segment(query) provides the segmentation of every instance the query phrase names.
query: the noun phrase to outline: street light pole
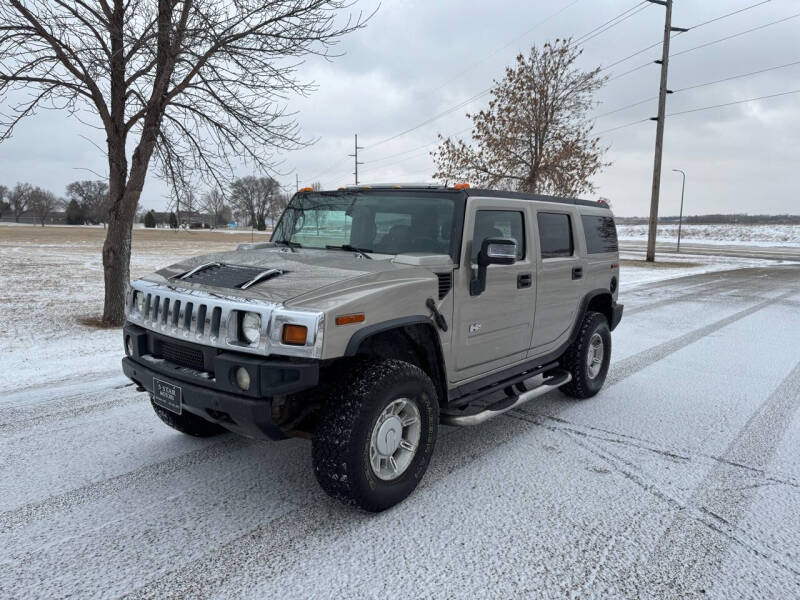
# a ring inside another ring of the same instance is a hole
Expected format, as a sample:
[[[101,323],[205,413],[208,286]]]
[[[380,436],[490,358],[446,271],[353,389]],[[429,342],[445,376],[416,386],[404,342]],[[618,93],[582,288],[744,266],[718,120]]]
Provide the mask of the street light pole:
[[[672,171],[682,173],[681,203],[680,205],[679,224],[677,246],[677,252],[680,253],[680,241],[681,237],[682,217],[684,200],[685,182],[686,176],[685,172],[679,169],[672,169]]]

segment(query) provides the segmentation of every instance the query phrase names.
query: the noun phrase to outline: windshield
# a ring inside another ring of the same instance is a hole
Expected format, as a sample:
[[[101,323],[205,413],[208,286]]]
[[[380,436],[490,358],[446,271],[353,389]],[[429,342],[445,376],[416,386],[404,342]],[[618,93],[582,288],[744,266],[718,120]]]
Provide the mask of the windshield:
[[[310,193],[295,196],[284,213],[272,237],[273,242],[296,244],[304,248],[336,248],[357,249],[367,252],[394,254],[419,252],[449,254],[456,263],[459,243],[455,227],[459,220],[457,214],[462,202],[462,195],[457,193],[433,193],[400,190],[396,191],[353,191]]]

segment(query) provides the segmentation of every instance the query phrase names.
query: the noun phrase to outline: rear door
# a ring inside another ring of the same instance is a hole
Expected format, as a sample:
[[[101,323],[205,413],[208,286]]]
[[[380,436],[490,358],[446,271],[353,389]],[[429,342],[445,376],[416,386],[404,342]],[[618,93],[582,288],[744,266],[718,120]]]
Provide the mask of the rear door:
[[[555,348],[566,339],[571,330],[578,307],[579,298],[584,285],[584,266],[577,247],[577,229],[576,225],[577,211],[553,205],[545,207],[536,207],[536,223],[540,248],[538,270],[537,293],[537,308],[531,346],[533,355],[537,355]]]
[[[470,197],[467,202],[461,260],[455,284],[454,337],[454,367],[452,381],[458,381],[480,375],[524,359],[529,349],[534,317],[536,282],[530,236],[526,234],[530,227],[530,201],[520,200]],[[511,265],[491,265],[487,267],[486,288],[480,295],[470,297],[469,282],[477,273],[476,259],[483,239],[488,237],[513,238],[517,244],[517,261]]]

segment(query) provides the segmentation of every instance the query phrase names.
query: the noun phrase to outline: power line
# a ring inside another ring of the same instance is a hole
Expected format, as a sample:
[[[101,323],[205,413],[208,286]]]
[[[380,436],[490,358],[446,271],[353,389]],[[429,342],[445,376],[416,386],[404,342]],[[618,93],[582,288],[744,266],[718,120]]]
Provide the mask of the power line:
[[[800,65],[800,60],[787,63],[732,76],[679,88],[671,91],[676,93],[708,86],[729,81],[735,80],[793,66]],[[657,98],[655,95],[650,97],[592,117],[598,119],[638,106]]]
[[[625,12],[630,12],[626,16],[622,17],[625,13],[619,15],[605,24],[600,26],[573,41],[573,45],[583,44],[601,35],[610,29],[618,25],[649,7],[647,0],[644,0]],[[607,23],[612,23],[606,27]]]
[[[776,98],[800,93],[800,89],[738,100],[712,105],[706,106],[669,113],[664,116],[670,117],[699,112],[719,108],[742,104],[760,100]],[[651,120],[650,118],[646,118],[630,122],[594,133],[594,135],[600,135],[621,129],[627,128],[637,124],[643,123]]]
[[[725,14],[700,23],[693,25],[688,29],[696,29],[709,24],[729,17],[738,14],[770,2],[773,0],[762,0],[762,1]]]
[[[735,15],[757,7],[772,1],[773,0],[763,0],[754,4],[742,8],[696,24],[688,28],[691,31],[695,30],[709,24]],[[607,70],[647,51],[663,44],[661,40],[654,43],[612,63],[600,69],[601,72]],[[677,32],[671,37],[676,37],[685,32]]]
[[[462,108],[477,99],[490,93],[492,88],[489,88],[432,117],[415,126],[372,144],[366,147],[371,150],[376,147],[408,134],[428,124]],[[620,14],[583,35],[580,39],[596,32],[599,34],[619,24],[632,15],[630,11],[636,11],[642,4],[646,4],[648,0],[643,0]],[[603,31],[597,31],[604,27]],[[577,39],[573,44],[578,43]]]
[[[799,12],[787,17],[774,21],[734,34],[684,50],[671,54],[671,56],[678,56],[725,41],[777,24],[796,18],[800,16],[800,12]]]
[[[768,72],[800,64],[800,60],[774,66],[746,73],[727,77],[711,81],[676,89],[674,93],[685,91],[729,81]]]
[[[669,113],[665,116],[676,116],[713,109],[752,102],[754,101],[768,99],[800,93],[800,89],[778,93],[745,99],[718,104]]]
[[[752,28],[742,31],[690,48],[674,53],[670,54],[670,57],[678,56],[725,41],[790,20],[799,17],[800,13],[798,13]],[[608,82],[610,82],[626,76],[632,73],[647,67],[653,64],[651,61],[640,65],[629,70],[609,78]],[[663,43],[663,42],[653,45],[635,54],[631,55],[629,58]],[[618,64],[628,58],[616,62],[611,65]],[[719,20],[725,16],[714,19]]]
[[[440,85],[428,91],[424,96],[428,96],[437,91],[443,88],[449,83],[459,78],[460,76],[473,70],[474,67],[487,61],[502,50],[512,45],[520,39],[526,36],[539,27],[557,16],[576,4],[582,0],[574,0],[563,7],[535,24],[502,46],[501,46],[479,60],[469,65],[446,80]]]

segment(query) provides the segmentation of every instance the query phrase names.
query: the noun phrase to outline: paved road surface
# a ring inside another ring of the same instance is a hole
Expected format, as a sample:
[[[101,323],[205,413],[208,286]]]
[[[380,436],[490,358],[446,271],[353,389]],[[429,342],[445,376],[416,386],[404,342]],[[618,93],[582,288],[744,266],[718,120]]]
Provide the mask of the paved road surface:
[[[423,486],[402,505],[374,517],[330,502],[313,481],[308,442],[258,443],[230,436],[207,440],[192,439],[167,429],[118,373],[63,381],[56,387],[27,389],[0,397],[0,597],[275,598],[673,597],[677,598],[800,597],[800,267],[789,265],[694,276],[625,290],[626,315],[615,336],[613,366],[606,389],[594,399],[578,403],[555,393],[475,429],[444,429]]]
[[[783,246],[753,246],[729,244],[682,243],[680,249],[682,254],[689,254],[715,256],[726,256],[746,258],[796,261],[800,262],[800,248]],[[620,251],[645,253],[647,244],[645,240],[620,240]],[[658,242],[656,248],[657,253],[668,255],[676,253],[676,242]]]

